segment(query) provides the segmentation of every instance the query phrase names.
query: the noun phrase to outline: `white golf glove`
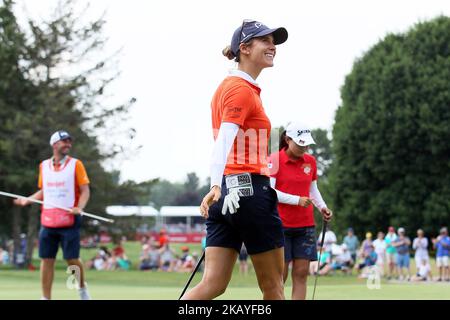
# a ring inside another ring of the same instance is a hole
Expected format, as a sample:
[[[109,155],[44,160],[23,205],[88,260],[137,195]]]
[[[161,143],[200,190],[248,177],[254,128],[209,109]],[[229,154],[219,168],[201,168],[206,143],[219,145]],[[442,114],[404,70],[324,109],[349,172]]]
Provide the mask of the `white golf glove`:
[[[229,194],[225,196],[222,210],[222,214],[225,215],[229,210],[230,214],[234,214],[240,206],[239,207],[239,202],[240,198],[238,194],[238,190],[236,189],[230,189]]]

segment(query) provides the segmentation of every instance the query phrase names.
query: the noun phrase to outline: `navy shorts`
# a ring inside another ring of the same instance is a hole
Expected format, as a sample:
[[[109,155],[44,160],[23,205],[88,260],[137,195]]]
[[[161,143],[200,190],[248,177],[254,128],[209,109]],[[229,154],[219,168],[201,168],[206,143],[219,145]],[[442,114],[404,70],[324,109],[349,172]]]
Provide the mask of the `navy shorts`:
[[[270,180],[268,177],[259,175],[252,175],[253,196],[240,197],[239,204],[240,206],[236,213],[232,214],[228,212],[224,215],[222,213],[223,202],[227,192],[224,178],[222,185],[222,194],[221,199],[210,207],[209,212],[209,216],[206,222],[207,230],[206,247],[221,247],[234,249],[240,254],[242,243],[244,243],[249,255],[256,254],[283,247],[284,245],[284,238],[281,219],[278,214],[277,207],[277,195],[274,189],[270,188]]]
[[[74,259],[78,259],[80,252],[80,228],[76,227],[66,228],[51,228],[41,227],[39,235],[39,254],[40,258],[45,259],[55,259],[57,254],[59,245],[61,245],[63,252],[63,257],[65,260]]]
[[[301,227],[299,228],[284,228],[285,244],[285,261],[288,262],[292,261],[294,259],[303,259],[311,261],[317,261],[317,244],[315,234],[315,227]]]

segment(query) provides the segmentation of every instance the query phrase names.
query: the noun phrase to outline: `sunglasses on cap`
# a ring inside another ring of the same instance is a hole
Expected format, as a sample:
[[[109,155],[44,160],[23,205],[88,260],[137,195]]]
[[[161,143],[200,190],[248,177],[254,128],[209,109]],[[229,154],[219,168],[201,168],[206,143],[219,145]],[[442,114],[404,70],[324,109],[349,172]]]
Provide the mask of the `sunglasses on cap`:
[[[257,21],[250,19],[244,19],[241,26],[239,38],[239,44],[240,44],[246,41],[247,35],[244,34],[243,33],[245,25],[249,23],[256,22],[258,22]],[[243,39],[242,37],[244,35]]]

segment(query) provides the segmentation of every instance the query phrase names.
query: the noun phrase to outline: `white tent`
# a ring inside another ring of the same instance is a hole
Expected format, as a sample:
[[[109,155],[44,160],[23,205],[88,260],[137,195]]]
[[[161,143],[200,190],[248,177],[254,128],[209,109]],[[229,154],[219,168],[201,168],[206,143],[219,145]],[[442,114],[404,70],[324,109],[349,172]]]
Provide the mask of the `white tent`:
[[[196,217],[200,216],[199,206],[163,206],[159,211],[154,208],[150,206],[108,206],[106,209],[106,213],[115,216],[150,216],[157,217],[155,216],[168,217]]]
[[[127,217],[131,216],[144,217],[155,217],[157,227],[162,226],[166,224],[166,218],[182,217],[186,218],[186,223],[188,232],[190,232],[192,223],[192,217],[201,217],[200,211],[198,206],[163,206],[159,211],[154,208],[150,206],[108,206],[106,209],[106,213],[117,217]]]
[[[132,215],[146,217],[151,216],[155,217],[159,215],[159,211],[154,208],[150,206],[108,206],[106,209],[106,213],[115,216],[134,216]]]
[[[185,217],[186,219],[187,231],[190,232],[192,223],[192,217],[201,217],[199,206],[163,206],[160,210],[160,217],[161,217],[159,221],[161,224],[165,224],[166,218],[177,217]]]
[[[196,217],[201,216],[199,206],[164,206],[160,208],[160,213],[162,217],[192,217],[192,216]]]

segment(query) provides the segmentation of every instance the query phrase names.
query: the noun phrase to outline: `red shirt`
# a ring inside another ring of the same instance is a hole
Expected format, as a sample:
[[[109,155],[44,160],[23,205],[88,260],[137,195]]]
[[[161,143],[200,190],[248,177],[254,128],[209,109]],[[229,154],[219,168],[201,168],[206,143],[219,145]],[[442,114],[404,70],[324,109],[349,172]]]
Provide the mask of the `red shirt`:
[[[212,115],[212,125],[214,132],[214,139],[216,139],[222,122],[227,122],[237,124],[240,128],[229,156],[227,162],[224,173],[225,175],[246,172],[270,176],[267,166],[268,144],[271,128],[271,124],[264,110],[260,97],[260,88],[241,78],[236,76],[229,76],[221,83],[216,91],[211,103]]]
[[[280,191],[286,193],[303,197],[310,197],[310,189],[312,181],[317,180],[317,167],[315,158],[312,155],[305,153],[303,157],[295,161],[290,159],[284,150],[273,154],[269,157],[269,165],[271,173],[271,177],[276,178],[276,182],[275,189]],[[283,227],[294,228],[314,226],[314,211],[312,203],[306,208],[296,205],[292,205],[279,203],[278,208],[279,214],[282,221]]]
[[[159,243],[160,247],[162,247],[167,243],[169,242],[169,239],[167,235],[163,234],[161,234],[159,238]]]
[[[125,253],[125,250],[122,248],[124,247],[118,246],[114,248],[113,251],[114,255],[120,257]]]

